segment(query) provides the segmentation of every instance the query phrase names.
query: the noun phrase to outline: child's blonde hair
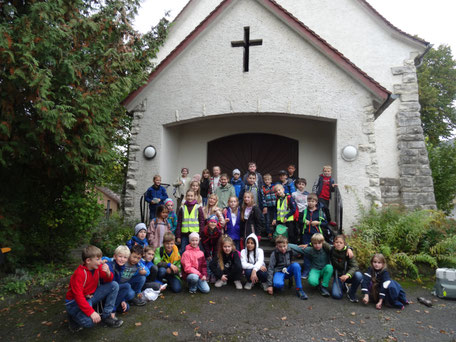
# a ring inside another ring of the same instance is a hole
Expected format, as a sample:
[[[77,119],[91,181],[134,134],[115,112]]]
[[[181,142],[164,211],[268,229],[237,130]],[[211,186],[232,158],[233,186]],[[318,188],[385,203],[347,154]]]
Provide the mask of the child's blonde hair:
[[[125,245],[121,245],[117,247],[114,252],[114,256],[121,255],[123,255],[128,258],[129,257],[131,253],[129,248]]]
[[[283,235],[280,235],[276,238],[275,243],[276,247],[279,244],[283,243],[287,244],[288,243],[288,239],[284,236]]]
[[[279,184],[276,184],[273,188],[274,191],[278,191],[276,190],[281,188],[283,191],[284,189],[283,185]]]
[[[216,200],[216,204],[215,202],[214,207],[217,207],[218,201],[218,196],[216,194],[212,193],[213,194],[209,194],[207,203],[206,207],[209,208],[209,199],[211,198],[215,198]]]
[[[387,268],[386,259],[382,253],[377,253],[373,255],[370,261],[370,264],[372,267],[374,259],[379,259],[377,260],[383,264],[383,268],[380,270],[382,271]]]
[[[319,233],[316,233],[312,235],[311,240],[312,244],[318,243],[322,243],[324,241],[324,237],[323,235]]]
[[[272,177],[271,174],[267,173],[263,176],[263,179],[271,179],[272,181]]]
[[[379,298],[379,286],[382,284],[378,284],[377,281],[376,272],[381,272],[386,269],[387,263],[386,265],[386,260],[383,254],[379,253],[375,253],[372,257],[370,261],[371,269],[371,273],[372,287],[371,291],[374,302],[378,302]],[[373,266],[373,262],[375,258],[376,259],[384,265],[380,271],[376,271]]]
[[[324,171],[326,169],[330,169],[328,170],[332,171],[332,166],[328,165],[324,165],[326,166],[323,166],[322,170]]]
[[[163,236],[163,243],[164,243],[172,241],[174,242],[175,240],[175,235],[171,232],[166,232]]]
[[[307,201],[309,201],[311,199],[316,201],[317,203],[318,201],[318,196],[314,193],[312,193],[307,196]]]
[[[154,252],[155,251],[154,247],[153,247],[150,245],[146,246],[145,246],[143,250],[143,255],[147,254],[146,253],[150,251]]]
[[[200,183],[201,182],[195,180],[191,181],[190,185],[190,189],[189,189],[190,191],[193,184],[197,184],[198,186],[198,190],[196,192],[193,190],[192,190],[195,194],[196,197],[200,196]]]
[[[239,209],[239,200],[237,196],[230,196],[228,200],[228,205],[232,199],[235,199],[237,203],[237,205],[236,212],[232,212],[232,213],[237,214],[237,213]]]
[[[252,201],[252,207],[255,206],[255,199],[252,192],[248,191],[247,190],[244,194],[244,198],[247,195],[251,197]],[[245,201],[243,201],[241,211],[241,219],[244,220],[244,216],[245,208],[248,206],[245,203]]]
[[[161,176],[157,174],[155,176],[154,174],[153,181],[154,181],[158,178],[162,179],[161,178]]]
[[[234,251],[235,253],[236,249],[235,245],[231,237],[225,234],[226,235],[221,236],[219,240],[218,247],[217,256],[218,254],[218,260],[219,266],[222,271],[224,270],[223,251],[223,246],[226,244],[231,244],[232,248],[232,252]]]

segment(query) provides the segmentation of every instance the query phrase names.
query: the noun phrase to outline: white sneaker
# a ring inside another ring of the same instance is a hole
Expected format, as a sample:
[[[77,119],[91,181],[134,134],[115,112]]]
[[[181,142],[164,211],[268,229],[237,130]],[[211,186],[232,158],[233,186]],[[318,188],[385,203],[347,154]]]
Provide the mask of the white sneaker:
[[[249,290],[251,290],[253,286],[253,283],[252,282],[248,282],[244,285],[244,289]]]
[[[262,283],[263,290],[266,291],[267,291],[268,287],[268,286],[267,282],[263,282],[265,283]]]
[[[243,289],[241,282],[239,280],[235,280],[237,281],[234,281],[234,286],[235,284],[236,289],[241,290],[242,290],[242,287]]]
[[[214,286],[218,288],[222,287],[224,284],[223,284],[224,282],[220,279],[216,281]]]

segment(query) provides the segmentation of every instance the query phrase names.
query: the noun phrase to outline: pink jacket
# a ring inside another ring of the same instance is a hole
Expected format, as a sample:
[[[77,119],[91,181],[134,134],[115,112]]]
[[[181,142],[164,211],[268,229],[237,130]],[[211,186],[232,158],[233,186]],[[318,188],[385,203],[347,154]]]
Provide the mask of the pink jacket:
[[[147,231],[147,238],[149,245],[156,249],[157,248],[162,246],[163,237],[164,233],[169,232],[171,232],[171,228],[170,224],[166,219],[165,225],[159,224],[161,225],[157,225],[157,219],[155,218],[151,220],[151,221]]]
[[[186,250],[182,255],[181,261],[183,273],[183,279],[186,279],[187,275],[192,274],[197,274],[199,278],[206,276],[207,278],[207,266],[205,257],[203,252],[198,247],[194,248],[190,244],[186,246]]]

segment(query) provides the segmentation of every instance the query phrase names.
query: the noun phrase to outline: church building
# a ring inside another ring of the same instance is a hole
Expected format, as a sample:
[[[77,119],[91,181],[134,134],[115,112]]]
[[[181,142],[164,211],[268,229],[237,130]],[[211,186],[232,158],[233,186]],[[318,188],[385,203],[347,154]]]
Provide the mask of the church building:
[[[125,210],[127,215],[139,218],[141,196],[151,184],[155,174],[162,175],[162,183],[172,183],[180,173],[181,167],[188,167],[192,175],[218,164],[229,176],[235,167],[246,173],[248,161],[256,161],[259,173],[271,173],[276,181],[279,170],[295,163],[299,176],[307,180],[306,190],[310,192],[324,165],[333,165],[333,177],[338,185],[343,209],[343,228],[346,233],[357,220],[361,206],[401,204],[408,208],[435,208],[433,185],[421,124],[416,68],[431,45],[422,39],[409,35],[393,25],[364,0],[190,0],[173,22],[166,42],[159,52],[156,65],[146,84],[129,95],[123,104],[134,116],[129,156]],[[168,195],[172,196],[172,188],[168,188]]]

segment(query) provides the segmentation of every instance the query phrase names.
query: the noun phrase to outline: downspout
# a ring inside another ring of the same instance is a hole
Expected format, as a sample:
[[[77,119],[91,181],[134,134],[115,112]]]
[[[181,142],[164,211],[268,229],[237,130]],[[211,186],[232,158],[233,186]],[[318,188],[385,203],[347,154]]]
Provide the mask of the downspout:
[[[417,56],[414,60],[415,67],[418,68],[422,65],[423,61],[423,59],[426,54],[434,45],[432,44],[428,44],[425,50],[421,55]]]
[[[393,94],[389,94],[388,97],[379,108],[375,111],[374,116],[375,119],[377,119],[384,110],[389,107],[392,102],[394,102],[398,97],[399,99],[399,95]]]

